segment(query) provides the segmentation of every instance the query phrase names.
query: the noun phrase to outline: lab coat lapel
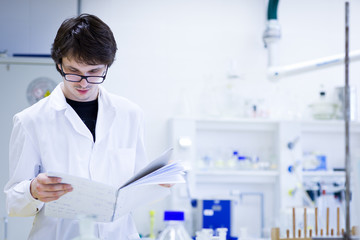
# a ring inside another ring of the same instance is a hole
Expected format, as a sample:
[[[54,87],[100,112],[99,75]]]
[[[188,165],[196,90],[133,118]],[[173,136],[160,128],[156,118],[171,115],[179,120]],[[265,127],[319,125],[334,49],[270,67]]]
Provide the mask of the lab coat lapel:
[[[65,111],[65,115],[70,122],[73,127],[79,134],[83,135],[93,141],[93,137],[90,131],[78,115],[72,108],[73,107],[68,106]]]
[[[92,140],[93,142],[93,138],[91,133],[83,122],[77,114],[67,103],[64,95],[60,86],[64,83],[60,83],[54,90],[49,97],[51,98],[51,103],[53,108],[58,111],[64,110],[65,112],[64,114],[65,116],[71,124],[75,131],[76,131],[80,134]]]
[[[111,103],[110,99],[108,98],[108,94],[100,85],[99,87],[99,91],[98,104],[99,104],[97,120],[96,127],[96,142],[101,141],[101,139],[105,137],[107,135],[111,128],[115,118],[116,113],[114,107]]]

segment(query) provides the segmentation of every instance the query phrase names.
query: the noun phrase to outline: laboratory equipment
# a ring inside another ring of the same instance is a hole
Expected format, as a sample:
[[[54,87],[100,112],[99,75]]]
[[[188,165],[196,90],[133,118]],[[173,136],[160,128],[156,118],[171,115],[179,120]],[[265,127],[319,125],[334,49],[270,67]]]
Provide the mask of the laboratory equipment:
[[[150,216],[150,231],[149,238],[154,239],[155,239],[154,229],[155,219],[155,212],[154,210],[150,210],[149,214]]]
[[[252,164],[249,157],[245,156],[238,156],[238,169],[241,170],[250,170],[252,168]]]
[[[199,231],[196,232],[196,240],[224,240],[228,239],[226,238],[228,229],[226,228],[216,228],[215,232],[213,229],[211,229],[204,228]]]
[[[228,229],[227,234],[227,239],[231,238],[230,237],[231,229],[231,201],[229,200],[203,200],[203,209],[202,214],[203,212],[202,221],[202,228],[211,229],[215,230],[214,231],[218,228],[224,228]]]
[[[315,216],[314,229],[308,228],[307,221],[308,221],[307,216],[307,210],[308,209],[304,208],[303,223],[303,230],[299,229],[296,229],[296,221],[295,208],[292,208],[292,237],[290,237],[290,231],[288,228],[286,231],[286,238],[280,238],[280,228],[273,228],[271,232],[271,240],[287,240],[291,239],[304,240],[314,238],[318,239],[321,238],[325,239],[334,238],[341,239],[344,234],[344,229],[340,229],[340,208],[336,208],[336,234],[334,228],[330,228],[329,219],[330,221],[330,208],[326,208],[326,222],[325,233],[322,227],[319,232],[318,219],[318,208],[315,208]],[[351,232],[352,236],[358,235],[358,228],[353,225]]]
[[[201,229],[202,230],[196,232],[196,240],[211,240],[213,235],[213,229],[210,229],[205,228]]]
[[[343,119],[345,118],[344,113],[345,115],[345,88],[343,87],[337,87],[335,90],[336,96],[336,100],[339,107],[336,115],[338,119]],[[350,107],[349,111],[350,116],[350,120],[354,121],[357,120],[357,92],[355,87],[351,86],[349,88]]]
[[[219,235],[219,240],[226,240],[228,229],[226,228],[217,228],[216,231],[218,237]]]
[[[279,0],[269,0],[268,6],[267,17],[267,21],[266,28],[263,35],[264,46],[268,49],[268,64],[269,66],[276,65],[276,63],[274,60],[274,56],[273,52],[274,52],[276,47],[276,43],[280,40],[281,36],[281,30],[280,25],[277,19],[277,12],[278,4]]]
[[[344,114],[345,126],[345,174],[345,181],[346,187],[345,191],[346,225],[346,230],[345,239],[350,239],[350,173],[351,169],[350,168],[351,164],[350,151],[350,116],[349,112],[350,112],[349,80],[349,58],[350,60],[349,51],[349,3],[347,0],[345,3],[345,56],[344,60],[345,66],[345,98],[344,96],[345,102]]]
[[[0,51],[0,57],[7,57],[8,56],[7,53],[7,49],[3,49],[1,50]]]
[[[273,66],[268,68],[268,78],[272,80],[277,80],[282,77],[289,76],[307,72],[314,70],[323,69],[323,68],[336,66],[344,63],[344,59],[345,55],[343,54],[339,54],[331,56],[303,62],[284,66]],[[349,58],[353,61],[360,61],[360,50],[355,50],[357,51],[353,51],[349,54]]]
[[[322,91],[319,92],[319,101],[310,105],[310,107],[312,111],[312,116],[316,119],[330,119],[335,118],[338,105],[332,102],[328,101],[327,100],[326,92],[322,90]]]
[[[336,66],[351,61],[360,61],[360,50],[356,50],[349,53],[348,48],[346,54],[339,54],[335,55],[293,64],[282,66],[278,66],[275,58],[276,56],[276,47],[281,37],[281,31],[279,22],[277,16],[278,4],[279,0],[269,0],[268,7],[266,28],[263,35],[264,46],[268,49],[268,66],[269,66],[267,75],[270,80],[277,80],[280,78],[320,69]],[[348,21],[346,25],[348,28]]]
[[[341,64],[344,63],[345,67],[345,76],[344,99],[345,105],[344,103],[345,137],[345,168],[346,172],[345,177],[346,185],[345,198],[346,202],[345,206],[346,210],[346,232],[344,238],[349,240],[350,236],[350,169],[350,164],[351,160],[350,155],[350,98],[349,75],[349,64],[350,60],[360,60],[360,52],[359,50],[349,53],[349,1],[345,1],[345,53],[335,56],[306,62],[282,67],[270,67],[268,70],[268,76],[272,79],[278,79],[279,77],[308,71]],[[271,3],[275,1],[269,1],[269,8]],[[275,8],[275,14],[277,9]],[[268,53],[271,54],[271,51]],[[269,20],[272,18],[268,18]]]
[[[317,171],[322,170],[326,171],[327,169],[327,159],[326,155],[314,153],[315,152],[305,152],[303,155],[302,165],[304,171]]]
[[[234,150],[230,158],[228,159],[227,164],[228,168],[232,169],[236,168],[238,159],[238,151]]]
[[[183,211],[165,211],[164,214],[164,221],[166,222],[166,226],[164,230],[159,234],[158,240],[191,240],[191,238],[184,226],[184,220],[185,220]]]

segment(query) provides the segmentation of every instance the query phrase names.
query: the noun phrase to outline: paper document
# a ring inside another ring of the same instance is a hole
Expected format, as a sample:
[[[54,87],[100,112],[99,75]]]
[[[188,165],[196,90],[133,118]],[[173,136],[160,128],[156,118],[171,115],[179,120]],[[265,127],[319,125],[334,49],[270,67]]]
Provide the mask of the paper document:
[[[168,183],[181,183],[185,182],[183,177],[184,169],[182,165],[178,162],[168,163],[173,149],[169,149],[156,159],[150,163],[131,178],[123,185],[118,188],[102,183],[92,181],[88,179],[74,176],[62,173],[52,172],[46,174],[51,177],[62,177],[62,183],[72,184],[73,191],[64,195],[57,200],[49,202],[45,204],[45,216],[64,218],[71,218],[75,219],[85,215],[93,215],[98,222],[111,222],[128,213],[132,210],[141,205],[149,203],[163,198],[170,193],[170,189],[157,185]]]

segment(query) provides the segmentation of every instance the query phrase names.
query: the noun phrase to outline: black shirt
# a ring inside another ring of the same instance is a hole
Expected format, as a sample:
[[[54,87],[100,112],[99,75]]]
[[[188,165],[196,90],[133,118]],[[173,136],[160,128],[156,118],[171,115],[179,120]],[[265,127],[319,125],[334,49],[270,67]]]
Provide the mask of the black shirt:
[[[72,107],[90,131],[92,133],[94,142],[95,142],[95,130],[97,117],[98,109],[98,101],[97,99],[92,101],[86,102],[80,102],[71,100],[67,98],[66,99],[67,103]]]

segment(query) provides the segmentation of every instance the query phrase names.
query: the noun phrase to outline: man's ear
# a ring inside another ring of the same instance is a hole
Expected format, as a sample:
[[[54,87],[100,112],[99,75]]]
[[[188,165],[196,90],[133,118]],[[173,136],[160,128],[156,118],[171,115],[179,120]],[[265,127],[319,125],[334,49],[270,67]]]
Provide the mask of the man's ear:
[[[61,66],[60,62],[59,64],[56,64],[57,71],[62,75]]]

